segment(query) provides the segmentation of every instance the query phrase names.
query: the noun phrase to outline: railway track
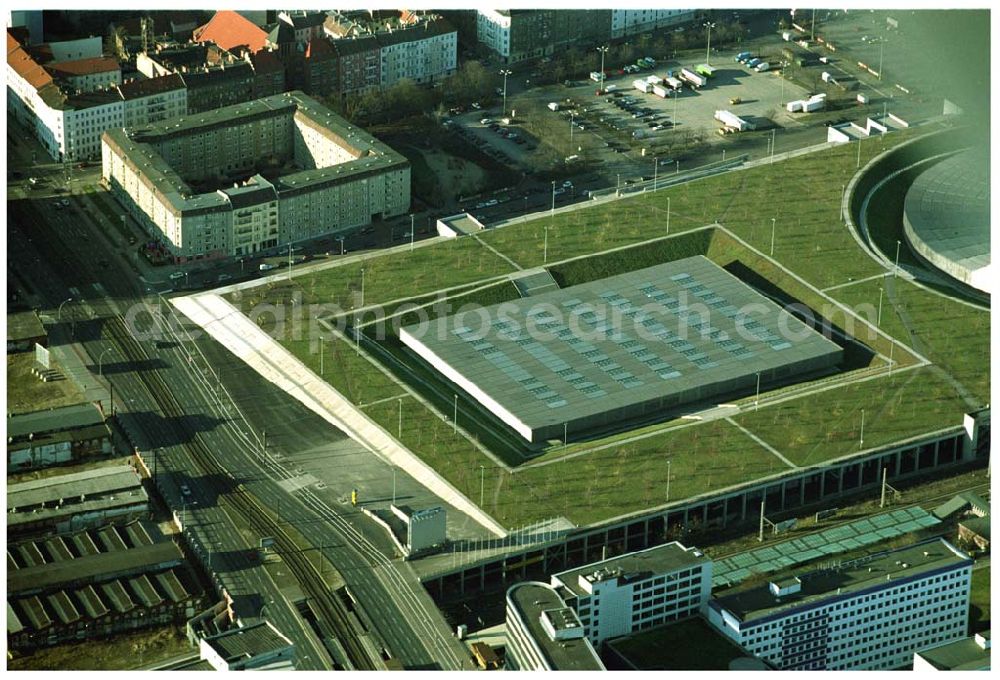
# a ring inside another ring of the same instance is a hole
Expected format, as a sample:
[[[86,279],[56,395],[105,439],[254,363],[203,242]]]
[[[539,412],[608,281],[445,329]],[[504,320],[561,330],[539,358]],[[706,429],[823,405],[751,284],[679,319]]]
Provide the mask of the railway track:
[[[244,518],[256,534],[275,538],[277,551],[312,603],[312,607],[322,632],[338,641],[349,663],[357,670],[380,670],[384,664],[380,659],[372,659],[352,626],[347,609],[336,593],[331,591],[312,564],[288,534],[259,503],[254,495],[238,486],[228,494],[219,496],[220,503],[226,503],[239,516]],[[83,263],[91,254],[72,251],[62,236],[42,214],[42,209],[37,201],[18,201],[11,207],[12,226],[22,232],[22,238],[34,237],[33,241],[47,261],[58,263],[58,277],[68,287],[76,285],[81,292],[70,306],[88,305],[93,313],[91,319],[79,318],[72,308],[67,316],[83,323],[98,317],[105,322],[99,332],[107,341],[116,346],[124,362],[142,362],[150,359],[142,344],[133,337],[115,306],[101,295],[85,292],[98,280]],[[136,372],[136,376],[167,418],[187,415],[156,369]],[[232,477],[217,461],[196,432],[184,446],[197,466],[205,473]],[[110,277],[101,277],[107,288],[106,292],[121,301],[130,298],[139,303],[138,292],[125,274],[113,276],[116,272],[109,270]]]
[[[376,665],[355,633],[346,609],[336,594],[329,589],[319,573],[289,535],[242,485],[238,485],[227,494],[219,496],[220,502],[230,504],[236,515],[246,519],[253,531],[261,537],[267,536],[275,538],[275,547],[294,577],[311,600],[323,633],[336,638],[341,643],[352,666],[358,670],[377,670]],[[156,370],[138,372],[138,377],[162,410],[164,417],[179,418],[186,414]],[[129,332],[122,316],[109,317],[106,327],[109,337],[128,361],[144,361],[148,359],[145,349]],[[196,434],[184,444],[196,465],[207,475],[233,477],[228,471],[217,463],[211,452]]]

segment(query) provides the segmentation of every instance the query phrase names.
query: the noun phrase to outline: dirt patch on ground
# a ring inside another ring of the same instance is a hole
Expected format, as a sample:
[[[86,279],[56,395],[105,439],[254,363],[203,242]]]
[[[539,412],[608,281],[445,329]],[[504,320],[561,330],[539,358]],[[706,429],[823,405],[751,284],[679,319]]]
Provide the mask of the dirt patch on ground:
[[[467,160],[435,151],[420,151],[430,169],[434,172],[443,189],[449,194],[452,199],[477,193],[485,183],[486,173],[481,167]]]
[[[59,645],[49,648],[40,649],[25,655],[18,653],[8,661],[7,670],[119,670],[140,669],[194,650],[187,641],[183,628],[179,626],[168,626],[125,634],[105,639]]]
[[[19,352],[7,355],[7,386],[8,412],[21,413],[72,405],[83,401],[84,397],[69,378],[62,380],[46,383],[31,373],[35,361],[33,352]]]

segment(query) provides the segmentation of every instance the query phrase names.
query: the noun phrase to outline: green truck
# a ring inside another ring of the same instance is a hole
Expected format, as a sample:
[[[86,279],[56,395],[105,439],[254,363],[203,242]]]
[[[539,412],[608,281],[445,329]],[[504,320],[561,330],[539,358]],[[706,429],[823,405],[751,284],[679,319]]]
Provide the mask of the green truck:
[[[715,68],[706,63],[697,65],[694,70],[699,74],[703,75],[707,78],[712,78],[715,74],[718,69]]]

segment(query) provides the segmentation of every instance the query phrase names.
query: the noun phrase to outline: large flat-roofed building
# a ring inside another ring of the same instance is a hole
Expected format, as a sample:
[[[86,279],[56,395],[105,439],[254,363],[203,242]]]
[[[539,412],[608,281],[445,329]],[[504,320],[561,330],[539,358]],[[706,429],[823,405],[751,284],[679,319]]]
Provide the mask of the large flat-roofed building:
[[[964,671],[991,670],[991,633],[987,630],[973,636],[919,651],[914,655],[913,664],[913,671]]]
[[[102,137],[103,179],[128,211],[180,261],[195,258],[251,254],[293,242],[369,224],[374,219],[405,214],[410,204],[410,165],[404,157],[301,92],[290,92],[194,115],[175,118],[138,128],[108,130]]]
[[[201,658],[207,661],[215,670],[222,671],[273,668],[275,663],[283,661],[289,663],[294,661],[295,650],[294,644],[267,621],[244,627],[234,628],[216,635],[199,639],[199,649]]]
[[[546,670],[579,671],[604,670],[604,666],[597,655],[591,642],[586,638],[582,624],[573,609],[567,606],[553,587],[540,582],[524,582],[512,586],[507,592],[506,598],[507,648],[507,668],[511,670],[539,671]]]
[[[706,604],[711,594],[712,561],[699,550],[673,542],[667,544],[589,564],[553,575],[550,582],[567,604],[575,610],[592,644],[597,648],[607,640],[670,622],[682,620],[697,615]]]
[[[657,418],[712,398],[753,392],[756,384],[783,383],[832,370],[842,357],[842,349],[703,256],[695,256],[570,287],[401,328],[400,339],[409,348],[529,442],[562,439],[570,434],[617,426],[628,420]]]
[[[7,420],[7,468],[9,472],[48,466],[88,457],[110,454],[113,449],[110,430],[102,412],[93,404],[85,403],[72,406],[18,415],[10,415]]]
[[[144,517],[148,512],[148,496],[136,471],[128,465],[117,465],[8,485],[7,491],[7,527],[9,536],[53,531],[59,533],[98,525],[112,520],[127,521]]]
[[[798,574],[777,575],[768,583],[739,587],[710,601],[707,609],[709,622],[744,648],[780,669],[887,670],[910,665],[915,651],[964,638],[968,621],[972,559],[943,539],[938,538],[901,549],[852,560],[837,567]]]

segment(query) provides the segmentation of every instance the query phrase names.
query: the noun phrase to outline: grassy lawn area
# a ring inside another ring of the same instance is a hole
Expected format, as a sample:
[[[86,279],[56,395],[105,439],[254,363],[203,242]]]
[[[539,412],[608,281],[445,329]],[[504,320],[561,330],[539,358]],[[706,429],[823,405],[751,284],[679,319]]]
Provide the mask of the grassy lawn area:
[[[7,354],[7,412],[20,413],[62,407],[80,403],[84,400],[84,396],[70,379],[45,383],[31,373],[34,363],[34,351]]]
[[[474,502],[479,502],[481,474],[483,478],[485,510],[508,527],[561,515],[581,525],[665,503],[667,468],[671,475],[670,500],[677,500],[786,470],[787,466],[724,420],[666,433],[575,456],[569,460],[507,472],[473,447],[460,435],[456,435],[451,424],[435,417],[420,417],[419,412],[425,410],[411,399],[403,399],[403,443],[442,474],[447,480]],[[399,403],[394,399],[364,409],[366,413],[394,436],[398,431]]]
[[[799,300],[838,326],[847,324],[844,313],[790,273],[821,289],[876,275],[884,271],[861,251],[840,220],[839,207],[843,189],[857,170],[857,145],[844,145],[783,162],[730,173],[673,188],[482,233],[481,239],[523,266],[540,266],[547,225],[549,262],[642,242],[665,234],[669,208],[670,234],[691,232],[683,237],[551,268],[563,286],[700,252],[778,298]],[[557,447],[510,473],[453,430],[450,402],[440,395],[426,395],[447,418],[443,420],[410,397],[403,398],[403,443],[447,478],[460,491],[478,503],[482,476],[484,509],[507,527],[560,515],[582,525],[666,503],[666,474],[670,461],[672,501],[778,473],[788,467],[734,426],[719,420],[635,438],[656,429],[650,426],[594,442]],[[736,416],[736,421],[801,466],[847,455],[859,449],[861,410],[865,411],[864,449],[960,423],[967,406],[953,384],[937,370],[925,367],[832,388],[812,397],[795,398]],[[950,373],[979,401],[987,400],[989,378],[983,367],[989,329],[988,315],[898,280],[883,301],[881,329],[915,348]],[[365,304],[425,296],[441,288],[472,285],[512,271],[511,265],[469,237],[390,256],[377,256],[364,262]],[[390,433],[397,432],[402,389],[341,339],[326,344],[324,377]],[[324,313],[351,309],[361,300],[361,263],[311,273],[230,296],[244,311],[259,303],[325,305]],[[862,315],[874,322],[880,279],[832,290],[828,295],[851,308],[871,305]],[[860,326],[853,331],[863,342],[903,367],[916,364],[916,357]],[[900,132],[861,145],[861,165],[889,146],[926,132],[927,128]],[[319,351],[308,339],[282,341],[308,367],[319,373]],[[692,231],[717,221],[763,254],[771,252],[773,216],[774,258],[789,272],[719,231]],[[884,366],[884,360],[852,350],[847,370]],[[482,304],[504,299],[512,293],[499,285],[469,296]],[[501,455],[508,464],[517,464],[516,455]],[[495,448],[484,431],[482,444]]]
[[[990,630],[991,623],[990,614],[990,591],[991,579],[990,568],[986,567],[973,572],[971,584],[970,607],[970,634]]]
[[[960,382],[982,402],[989,401],[989,363],[988,354],[990,323],[989,313],[931,293],[899,278],[891,282],[878,279],[831,291],[829,295],[850,306],[865,304],[878,305],[879,287],[891,283],[894,294],[883,293],[882,326],[883,330],[909,344],[933,362],[941,366]],[[912,336],[903,321],[903,314],[908,319]]]
[[[805,466],[840,457],[860,450],[861,409],[865,410],[864,449],[872,448],[908,437],[961,423],[964,404],[949,383],[926,367],[922,367],[875,379],[839,387],[813,397],[796,399],[741,414],[735,420],[780,451],[796,465]]]
[[[245,311],[260,303],[290,304],[297,292],[303,304],[325,305],[321,312],[327,314],[353,309],[359,303],[364,269],[364,300],[366,305],[429,293],[439,289],[467,284],[514,271],[511,265],[471,238],[449,240],[435,245],[392,255],[382,255],[368,260],[295,277],[291,283],[283,279],[266,285],[231,294],[228,299]]]

